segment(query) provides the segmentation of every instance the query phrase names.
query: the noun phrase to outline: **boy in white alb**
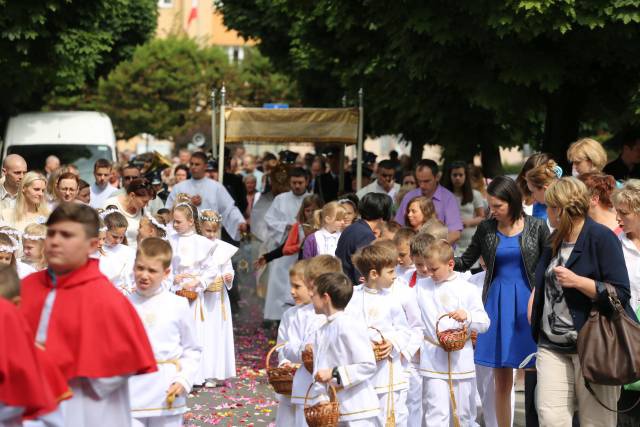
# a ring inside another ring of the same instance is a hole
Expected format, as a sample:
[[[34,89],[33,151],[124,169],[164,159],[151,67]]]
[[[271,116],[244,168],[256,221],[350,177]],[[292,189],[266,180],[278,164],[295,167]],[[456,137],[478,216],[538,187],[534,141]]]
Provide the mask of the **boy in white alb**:
[[[314,350],[314,379],[321,383],[329,383],[337,388],[337,398],[340,414],[339,425],[352,427],[359,426],[382,426],[379,421],[379,405],[371,380],[376,371],[376,362],[365,325],[343,311],[350,299],[353,291],[351,280],[342,273],[326,273],[315,279],[315,289],[312,300],[316,313],[327,316],[327,323],[314,334],[311,346]],[[326,396],[326,392],[321,385],[315,384],[311,393]]]
[[[292,318],[288,330],[288,340],[281,350],[281,356],[293,363],[302,364],[302,352],[310,342],[315,332],[326,323],[326,316],[316,313],[312,303],[300,306]],[[312,373],[302,366],[295,372],[292,389],[291,402],[294,408],[295,418],[295,426],[306,426],[304,414],[305,395],[309,386],[313,382]],[[305,261],[304,280],[310,295],[313,295],[315,287],[314,283],[316,278],[322,274],[330,272],[342,272],[342,265],[336,257],[329,255],[320,255]],[[320,401],[320,396],[310,392],[307,404],[312,405]]]
[[[415,230],[409,227],[404,227],[397,231],[394,237],[393,242],[398,253],[398,259],[396,269],[396,276],[404,279],[408,282],[411,275],[416,270],[410,252],[410,243],[417,233]]]
[[[277,340],[276,345],[283,346],[293,339],[299,341],[299,337],[294,337],[291,322],[301,307],[303,307],[311,302],[310,294],[304,280],[304,271],[307,260],[302,260],[295,263],[290,270],[291,295],[296,305],[283,313],[278,330]],[[295,412],[294,407],[291,403],[291,395],[278,395],[279,403],[275,422],[277,427],[287,427],[295,425]],[[279,366],[292,365],[291,361],[285,358],[281,347],[278,351],[278,360]],[[304,369],[303,366],[298,369]]]
[[[164,289],[162,285],[163,280],[169,275],[172,256],[171,245],[160,238],[151,237],[141,241],[138,247],[134,270],[136,291],[128,297],[141,318],[152,346],[158,367],[158,372],[133,377],[129,381],[129,389],[131,402],[132,422],[133,427],[160,427],[181,426],[183,414],[186,410],[186,399],[198,370],[201,354],[201,348],[196,339],[194,321],[187,300]]]
[[[458,273],[453,272],[454,254],[452,247],[445,240],[437,240],[427,248],[426,262],[431,278],[419,280],[416,286],[417,300],[422,313],[424,332],[424,339],[421,354],[420,372],[424,379],[423,394],[424,426],[448,426],[453,421],[464,427],[475,426],[476,406],[468,396],[475,395],[475,370],[472,344],[469,339],[460,351],[446,352],[437,339],[436,324],[440,321],[437,327],[440,332],[450,329],[459,328],[461,323],[467,323],[470,331],[485,332],[489,326],[489,320],[475,286],[460,278]]]
[[[395,280],[395,269],[397,258],[395,247],[391,242],[380,242],[360,249],[353,257],[354,264],[365,278],[365,284],[354,287],[353,294],[345,310],[346,313],[368,328],[368,336],[373,347],[374,342],[382,342],[381,353],[378,359],[376,372],[371,381],[377,394],[381,410],[378,417],[378,423],[383,425],[394,418],[396,426],[406,427],[408,417],[406,401],[409,384],[407,374],[410,360],[418,349],[419,329],[412,330],[409,326],[405,312],[398,296],[398,289],[394,294],[391,288]]]

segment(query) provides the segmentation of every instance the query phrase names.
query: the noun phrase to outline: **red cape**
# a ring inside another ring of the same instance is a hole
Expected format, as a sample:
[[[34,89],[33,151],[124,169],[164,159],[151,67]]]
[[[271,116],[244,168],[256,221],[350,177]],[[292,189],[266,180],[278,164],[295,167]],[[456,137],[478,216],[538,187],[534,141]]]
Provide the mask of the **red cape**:
[[[58,403],[51,392],[50,388],[46,386],[46,380],[42,368],[39,363],[31,332],[26,322],[17,309],[9,302],[0,297],[0,402],[6,405],[25,408],[24,416],[31,417],[41,415],[55,410]]]
[[[99,270],[98,260],[91,259],[82,267],[66,275],[57,277],[56,294],[50,318],[45,346],[45,352],[58,367],[67,380],[77,377],[96,378],[148,373],[156,371],[157,367],[153,352],[142,323],[137,313],[126,297],[119,292]],[[22,281],[21,299],[21,309],[33,331],[35,337],[45,299],[54,286],[48,271],[41,271],[30,275]]]

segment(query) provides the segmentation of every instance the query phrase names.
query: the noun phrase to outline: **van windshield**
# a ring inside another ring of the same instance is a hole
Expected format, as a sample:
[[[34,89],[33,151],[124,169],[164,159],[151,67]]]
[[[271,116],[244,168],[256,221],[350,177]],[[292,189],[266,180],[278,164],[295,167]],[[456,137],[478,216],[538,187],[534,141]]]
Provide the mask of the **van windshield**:
[[[50,155],[56,155],[60,160],[61,164],[74,164],[79,170],[81,178],[89,183],[93,183],[93,167],[96,160],[103,158],[113,162],[114,161],[111,150],[108,145],[71,145],[32,144],[28,145],[13,145],[7,148],[7,154],[18,154],[26,159],[29,170],[44,170],[46,158]]]

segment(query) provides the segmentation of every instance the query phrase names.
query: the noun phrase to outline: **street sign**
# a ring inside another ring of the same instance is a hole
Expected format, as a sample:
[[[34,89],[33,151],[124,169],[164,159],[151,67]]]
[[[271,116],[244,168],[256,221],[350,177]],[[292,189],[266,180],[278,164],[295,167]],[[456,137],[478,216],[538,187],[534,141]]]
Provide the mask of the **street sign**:
[[[268,109],[288,109],[290,105],[286,104],[276,103],[265,103],[264,105],[263,103],[263,108]]]

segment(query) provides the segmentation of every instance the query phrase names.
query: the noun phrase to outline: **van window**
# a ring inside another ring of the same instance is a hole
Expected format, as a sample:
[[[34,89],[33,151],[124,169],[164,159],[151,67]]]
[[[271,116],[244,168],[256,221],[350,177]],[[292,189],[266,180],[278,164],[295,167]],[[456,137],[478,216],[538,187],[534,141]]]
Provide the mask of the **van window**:
[[[93,166],[96,160],[103,158],[114,162],[111,149],[106,145],[53,145],[49,144],[35,145],[12,145],[7,148],[7,154],[18,154],[26,159],[29,170],[44,170],[45,162],[46,158],[50,155],[54,155],[58,157],[62,164],[73,164],[79,169],[81,178],[90,183],[94,183],[93,172]]]

